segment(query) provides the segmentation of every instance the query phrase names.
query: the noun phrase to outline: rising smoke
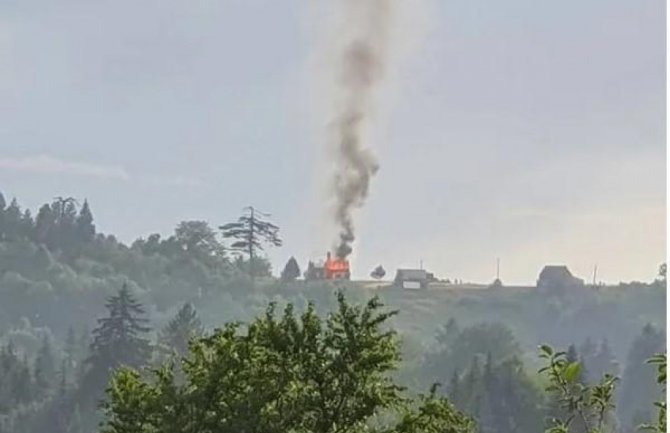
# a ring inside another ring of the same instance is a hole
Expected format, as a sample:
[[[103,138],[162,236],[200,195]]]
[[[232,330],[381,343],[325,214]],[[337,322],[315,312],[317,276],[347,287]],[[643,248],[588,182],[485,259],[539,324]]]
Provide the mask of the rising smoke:
[[[333,182],[335,203],[333,215],[339,231],[339,238],[335,251],[338,258],[346,258],[352,251],[352,244],[355,239],[354,210],[363,206],[368,195],[371,178],[378,172],[379,165],[366,146],[365,129],[370,120],[374,93],[384,75],[390,23],[392,12],[392,0],[343,0],[346,10],[346,29],[340,36],[344,44],[338,47],[338,91],[342,97],[342,104],[337,113],[334,121],[336,158],[335,172]]]

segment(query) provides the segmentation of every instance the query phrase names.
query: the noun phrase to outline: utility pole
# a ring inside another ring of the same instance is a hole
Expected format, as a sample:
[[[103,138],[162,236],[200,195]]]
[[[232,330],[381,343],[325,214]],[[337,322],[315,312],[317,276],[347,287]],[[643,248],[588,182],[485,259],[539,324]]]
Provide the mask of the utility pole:
[[[598,266],[599,265],[595,264],[593,274],[593,286],[596,287],[597,281],[597,274]]]
[[[497,258],[496,261],[496,280],[499,280],[500,272],[500,258]]]

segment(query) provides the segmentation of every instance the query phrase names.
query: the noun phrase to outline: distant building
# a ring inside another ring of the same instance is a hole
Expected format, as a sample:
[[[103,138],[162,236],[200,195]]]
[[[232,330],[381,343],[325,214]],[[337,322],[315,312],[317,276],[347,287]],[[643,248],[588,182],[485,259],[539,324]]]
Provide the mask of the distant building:
[[[331,253],[328,251],[325,262],[316,263],[309,261],[307,269],[304,275],[305,280],[335,280],[343,279],[350,280],[350,269],[349,260],[337,258],[332,258]]]
[[[395,285],[404,289],[416,290],[425,289],[428,287],[429,282],[434,281],[434,275],[422,269],[398,269],[395,278]]]
[[[537,282],[537,290],[548,293],[560,293],[572,289],[584,286],[584,281],[572,275],[566,265],[547,265],[542,270],[539,275]]]

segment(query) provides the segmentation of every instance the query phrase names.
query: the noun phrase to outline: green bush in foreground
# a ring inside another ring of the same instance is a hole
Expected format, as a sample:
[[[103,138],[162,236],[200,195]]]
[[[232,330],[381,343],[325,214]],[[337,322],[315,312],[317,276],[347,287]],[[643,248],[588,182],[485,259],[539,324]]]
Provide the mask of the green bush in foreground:
[[[149,372],[148,377],[132,369],[122,369],[115,374],[107,391],[108,401],[105,405],[106,421],[101,429],[105,433],[196,432],[201,433],[282,433],[291,432],[336,433],[373,431],[383,433],[474,433],[473,421],[455,409],[446,399],[437,397],[434,386],[429,394],[415,399],[407,398],[391,377],[400,359],[399,344],[395,332],[386,329],[386,323],[396,312],[381,312],[381,304],[375,297],[363,307],[350,306],[339,293],[337,308],[324,320],[318,317],[312,304],[298,317],[289,303],[281,317],[277,316],[275,305],[271,304],[264,317],[255,320],[244,329],[241,324],[231,323],[209,336],[192,341],[189,356],[179,361],[180,379],[176,379],[176,365],[168,364]]]

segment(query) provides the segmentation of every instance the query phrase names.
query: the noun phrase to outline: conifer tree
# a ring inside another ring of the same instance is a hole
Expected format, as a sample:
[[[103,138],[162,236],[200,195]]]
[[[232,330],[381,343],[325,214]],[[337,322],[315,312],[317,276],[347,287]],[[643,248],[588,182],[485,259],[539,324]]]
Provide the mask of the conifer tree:
[[[88,202],[85,200],[81,209],[80,210],[75,223],[76,228],[77,240],[82,243],[88,243],[92,241],[95,237],[96,231],[95,225],[93,223],[93,216],[90,209]]]
[[[55,220],[51,208],[48,204],[44,204],[39,210],[35,220],[35,240],[46,245],[51,249],[52,245],[51,243],[55,227]]]
[[[37,354],[35,361],[35,372],[34,374],[37,387],[43,392],[48,391],[54,383],[54,378],[56,370],[52,346],[48,336],[43,336],[42,344]]]
[[[150,357],[150,343],[143,337],[150,329],[145,325],[148,321],[145,317],[144,307],[134,298],[128,287],[125,283],[117,294],[109,298],[106,304],[107,316],[98,320],[98,327],[92,331],[93,340],[89,348],[90,353],[85,363],[88,368],[84,377],[82,391],[91,395],[100,395],[104,389],[109,376],[113,370],[123,365],[136,368],[144,364]]]
[[[163,348],[167,349],[181,356],[185,355],[188,351],[188,343],[193,338],[202,336],[204,329],[197,315],[196,311],[190,303],[185,303],[175,316],[162,331],[160,337],[160,341]]]
[[[296,280],[300,275],[300,269],[296,260],[292,255],[287,262],[281,274],[281,279],[286,282],[291,282]]]
[[[250,206],[244,209],[244,214],[239,218],[237,222],[229,223],[219,227],[222,232],[222,236],[226,239],[230,239],[234,240],[229,249],[244,253],[248,256],[249,268],[249,275],[252,279],[257,275],[255,271],[256,258],[258,251],[263,251],[263,244],[269,244],[276,247],[281,246],[282,242],[278,235],[279,228],[271,222],[265,220],[269,215],[265,214]]]

